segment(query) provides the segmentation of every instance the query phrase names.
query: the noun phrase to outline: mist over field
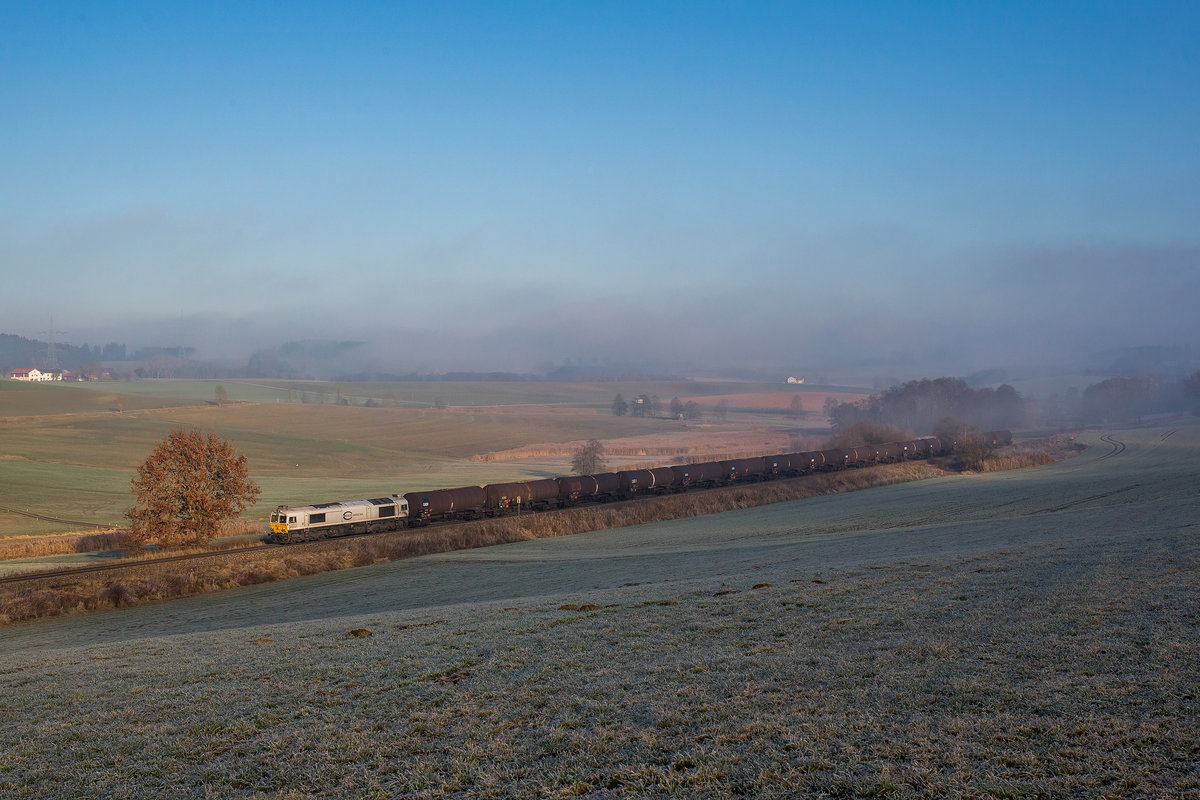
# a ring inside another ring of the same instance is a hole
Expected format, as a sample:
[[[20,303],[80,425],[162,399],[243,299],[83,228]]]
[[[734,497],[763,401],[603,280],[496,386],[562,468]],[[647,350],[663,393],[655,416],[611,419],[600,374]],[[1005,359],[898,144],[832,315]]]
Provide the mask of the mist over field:
[[[966,255],[975,261],[958,284],[949,269],[918,283],[902,275],[839,275],[833,266],[797,268],[792,276],[772,276],[783,292],[754,277],[730,275],[728,291],[711,295],[684,284],[672,296],[634,282],[617,293],[582,296],[568,283],[550,290],[507,290],[501,285],[462,286],[435,294],[421,309],[408,300],[404,287],[421,287],[419,278],[400,280],[394,304],[362,312],[363,296],[278,307],[266,300],[263,314],[240,316],[211,312],[184,315],[174,319],[128,317],[117,321],[89,321],[86,313],[64,319],[79,340],[97,342],[115,340],[196,348],[196,357],[242,363],[254,353],[300,339],[357,342],[338,356],[339,371],[443,372],[456,370],[534,372],[549,364],[629,364],[666,372],[713,371],[736,367],[770,371],[891,364],[910,371],[970,373],[978,370],[1019,366],[1091,366],[1124,347],[1185,346],[1200,340],[1200,317],[1183,309],[1183,298],[1200,296],[1200,247],[1091,246],[1074,248],[1024,248]],[[815,280],[819,272],[832,273],[822,284]]]
[[[340,372],[540,371],[546,364],[614,364],[663,373],[782,372],[862,365],[912,374],[960,374],[1015,365],[1082,365],[1120,348],[1191,346],[1198,338],[1200,171],[1196,157],[1197,8],[1171,2],[1139,6],[974,7],[759,4],[734,9],[709,3],[630,8],[521,5],[509,11],[393,6],[341,10],[108,8],[78,15],[39,5],[0,9],[9,41],[0,65],[12,79],[0,111],[6,190],[0,200],[0,331],[45,341],[192,348],[195,358],[236,363],[296,340],[361,341],[341,355]]]

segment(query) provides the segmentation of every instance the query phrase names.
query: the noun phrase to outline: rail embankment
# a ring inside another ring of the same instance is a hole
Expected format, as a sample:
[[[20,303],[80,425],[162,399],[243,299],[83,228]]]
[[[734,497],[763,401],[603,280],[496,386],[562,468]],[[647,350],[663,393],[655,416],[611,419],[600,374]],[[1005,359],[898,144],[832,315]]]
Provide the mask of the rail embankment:
[[[164,601],[199,594],[419,556],[687,518],[943,476],[956,471],[951,459],[935,459],[810,475],[790,479],[737,485],[692,493],[647,497],[642,499],[440,525],[381,534],[276,547],[259,547],[215,553],[205,558],[179,562],[143,560],[85,574],[39,578],[36,574],[0,587],[0,624]],[[1038,445],[1007,448],[996,455],[997,462],[1004,470],[1050,463],[1077,453],[1070,437],[1058,437]]]

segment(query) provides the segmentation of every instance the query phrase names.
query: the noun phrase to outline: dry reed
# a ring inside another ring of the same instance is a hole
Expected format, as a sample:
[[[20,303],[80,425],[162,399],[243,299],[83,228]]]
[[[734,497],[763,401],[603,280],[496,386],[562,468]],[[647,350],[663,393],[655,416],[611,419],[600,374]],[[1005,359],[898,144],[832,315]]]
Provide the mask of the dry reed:
[[[13,537],[0,540],[0,561],[78,553],[99,552],[116,549],[122,546],[122,532],[116,529],[86,534],[79,533]]]
[[[0,539],[0,561],[47,557],[59,555],[103,552],[131,548],[131,544],[126,538],[126,530],[115,528],[100,532],[55,534],[35,536],[20,536]],[[247,542],[244,538],[261,537],[262,523],[243,520],[233,520],[222,524],[218,538],[200,547],[171,551],[171,555],[187,552],[221,551],[252,546],[258,542]],[[151,560],[161,555],[152,551],[148,551],[139,558]]]

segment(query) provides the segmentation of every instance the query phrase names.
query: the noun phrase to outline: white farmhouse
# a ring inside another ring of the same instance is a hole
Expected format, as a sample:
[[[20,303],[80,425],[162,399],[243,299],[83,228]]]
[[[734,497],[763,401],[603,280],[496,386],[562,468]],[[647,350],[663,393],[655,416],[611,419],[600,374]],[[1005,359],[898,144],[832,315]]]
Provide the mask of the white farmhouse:
[[[62,373],[53,371],[45,372],[34,368],[12,370],[9,377],[14,380],[33,382],[62,381],[63,377]]]

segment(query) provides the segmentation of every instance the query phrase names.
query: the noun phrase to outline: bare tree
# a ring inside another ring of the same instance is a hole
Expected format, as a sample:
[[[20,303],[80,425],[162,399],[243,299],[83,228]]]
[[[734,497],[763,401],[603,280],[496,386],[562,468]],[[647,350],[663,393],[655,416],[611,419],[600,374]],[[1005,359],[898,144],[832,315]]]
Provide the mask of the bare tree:
[[[605,471],[606,465],[603,456],[605,451],[600,440],[592,439],[575,451],[572,461],[572,470],[575,474],[588,475]]]
[[[965,469],[976,470],[981,469],[986,459],[991,455],[993,448],[981,432],[975,429],[967,429],[961,436],[955,449],[955,453]]]
[[[218,406],[223,406],[227,401],[227,392],[223,385],[217,385],[215,391],[215,401]]]
[[[789,409],[789,415],[794,418],[799,418],[804,414],[804,410],[801,396],[797,394],[792,397]]]

